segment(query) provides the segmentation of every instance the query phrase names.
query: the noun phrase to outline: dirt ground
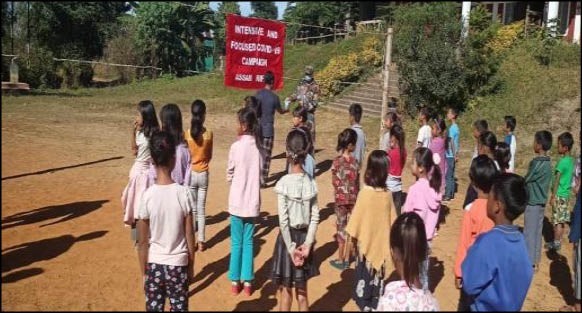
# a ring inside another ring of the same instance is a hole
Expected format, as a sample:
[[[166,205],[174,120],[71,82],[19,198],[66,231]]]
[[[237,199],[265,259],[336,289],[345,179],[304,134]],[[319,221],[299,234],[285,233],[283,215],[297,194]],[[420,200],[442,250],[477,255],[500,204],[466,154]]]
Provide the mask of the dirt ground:
[[[53,104],[49,106],[25,104],[2,107],[2,310],[144,310],[144,297],[136,254],[129,237],[129,229],[123,226],[120,199],[133,159],[130,148],[130,131],[134,115],[133,107],[114,109]],[[229,224],[226,210],[228,190],[225,174],[228,150],[235,137],[235,114],[214,114],[210,105],[206,125],[215,132],[214,156],[210,166],[210,183],[207,204],[207,234],[209,249],[196,255],[195,280],[190,287],[190,310],[277,310],[276,289],[268,279],[271,258],[277,233],[276,197],[271,187],[262,191],[262,212],[255,233],[255,292],[249,297],[231,295],[227,273],[229,257]],[[314,254],[322,274],[309,281],[310,309],[315,311],[358,310],[352,298],[353,269],[341,272],[329,266],[328,261],[335,257],[333,199],[330,170],[337,135],[347,124],[347,115],[321,109],[317,116],[318,127],[316,160],[320,174],[317,178],[321,217]],[[459,293],[454,287],[452,271],[462,213],[460,208],[467,185],[467,168],[473,146],[465,145],[458,173],[459,191],[434,242],[430,271],[430,285],[442,310],[455,310]],[[536,273],[523,310],[554,310],[571,301],[571,248],[570,244],[563,246],[563,256],[550,258],[543,253],[540,272]],[[275,150],[270,175],[276,175],[283,170],[285,161],[282,157],[284,138],[291,122],[290,116],[277,115]],[[367,121],[368,151],[377,146],[377,121]],[[405,191],[413,181],[407,168],[404,184]],[[532,152],[522,150],[522,158],[531,158]],[[182,107],[186,119],[188,110]]]

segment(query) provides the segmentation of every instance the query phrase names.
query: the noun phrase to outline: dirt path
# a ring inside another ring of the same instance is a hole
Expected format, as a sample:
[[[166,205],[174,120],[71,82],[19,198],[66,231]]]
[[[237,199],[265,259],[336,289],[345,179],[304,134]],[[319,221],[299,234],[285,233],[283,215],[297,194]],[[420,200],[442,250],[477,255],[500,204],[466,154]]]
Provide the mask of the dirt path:
[[[130,151],[130,127],[134,114],[131,108],[111,110],[79,109],[54,104],[49,107],[33,105],[3,107],[2,118],[2,304],[4,310],[144,310],[144,297],[138,272],[137,257],[129,237],[129,230],[123,227],[120,197],[133,161]],[[207,234],[209,250],[196,255],[196,278],[190,289],[190,310],[277,310],[276,289],[268,280],[271,258],[277,232],[276,199],[272,188],[262,191],[263,204],[261,218],[255,234],[255,253],[256,291],[248,298],[231,296],[227,276],[229,249],[229,225],[226,210],[228,191],[225,174],[227,152],[234,139],[234,114],[214,114],[210,108],[206,125],[215,132],[215,152],[210,168],[210,186],[207,204]],[[335,252],[332,236],[335,228],[330,171],[337,133],[347,125],[347,116],[322,110],[318,115],[318,137],[316,160],[321,173],[317,180],[320,192],[321,222],[318,230],[315,256],[322,274],[309,282],[309,296],[312,310],[357,310],[351,298],[353,270],[340,272],[327,265]],[[455,310],[459,292],[453,286],[452,270],[461,217],[460,202],[466,188],[467,151],[459,170],[459,193],[435,241],[431,265],[431,286],[443,310]],[[565,259],[551,261],[544,254],[540,272],[536,274],[523,310],[554,310],[564,304],[563,294],[571,290],[570,270]],[[274,156],[283,152],[283,141],[291,120],[288,116],[277,116]],[[368,147],[377,144],[377,123],[367,122]],[[284,169],[285,159],[278,158],[272,161],[271,175]],[[404,179],[405,190],[412,183],[408,170]],[[563,249],[566,258],[570,258],[572,248],[568,245]]]

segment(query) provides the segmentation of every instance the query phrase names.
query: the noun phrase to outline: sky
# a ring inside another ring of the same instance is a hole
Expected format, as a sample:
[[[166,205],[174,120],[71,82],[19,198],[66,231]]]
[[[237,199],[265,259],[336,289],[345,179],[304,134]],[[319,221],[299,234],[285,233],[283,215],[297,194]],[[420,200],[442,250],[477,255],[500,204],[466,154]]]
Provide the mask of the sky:
[[[242,16],[249,16],[252,12],[250,4],[250,2],[238,2],[240,7]],[[288,2],[284,1],[286,2],[275,2],[276,7],[277,5],[278,11],[278,19],[281,20]],[[210,3],[210,7],[214,10],[216,11],[220,2],[216,1],[211,1]]]

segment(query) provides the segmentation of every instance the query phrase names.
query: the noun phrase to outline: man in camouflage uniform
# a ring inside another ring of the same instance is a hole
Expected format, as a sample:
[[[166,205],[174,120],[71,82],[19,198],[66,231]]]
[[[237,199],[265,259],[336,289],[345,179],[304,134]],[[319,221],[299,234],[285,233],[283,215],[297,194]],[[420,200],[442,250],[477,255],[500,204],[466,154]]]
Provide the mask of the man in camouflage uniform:
[[[300,106],[306,109],[308,113],[306,118],[308,119],[307,123],[310,130],[313,143],[315,143],[315,119],[314,114],[317,108],[320,89],[313,76],[314,72],[314,68],[311,66],[306,66],[304,73],[305,75],[297,87],[296,92],[288,99],[291,101],[298,101]]]

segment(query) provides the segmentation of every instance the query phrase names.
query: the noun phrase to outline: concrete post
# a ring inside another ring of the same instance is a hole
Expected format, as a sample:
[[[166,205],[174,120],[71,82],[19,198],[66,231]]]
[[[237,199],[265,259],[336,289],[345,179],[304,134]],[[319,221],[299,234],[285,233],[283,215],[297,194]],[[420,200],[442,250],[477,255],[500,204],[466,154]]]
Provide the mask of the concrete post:
[[[382,102],[380,122],[380,126],[379,147],[382,147],[383,127],[384,127],[383,122],[384,116],[386,115],[389,95],[389,78],[391,61],[392,43],[393,29],[391,26],[388,30],[386,38],[385,54],[384,58],[383,75]]]
[[[546,27],[550,29],[557,27],[555,19],[559,18],[558,17],[559,3],[558,1],[552,1],[548,2],[548,12],[546,20]],[[554,36],[557,34],[553,33],[550,35]]]
[[[580,44],[580,38],[581,18],[581,6],[580,2],[577,2],[576,8],[576,12],[574,24],[573,39],[573,43],[578,44]]]
[[[469,28],[469,22],[471,6],[471,2],[469,1],[463,1],[462,4],[462,25],[463,25],[461,34],[463,39],[467,37]]]

